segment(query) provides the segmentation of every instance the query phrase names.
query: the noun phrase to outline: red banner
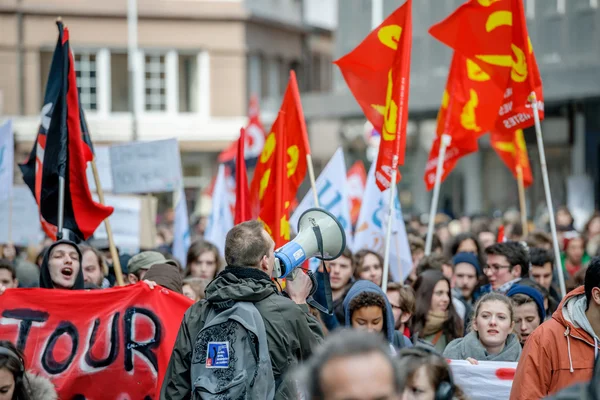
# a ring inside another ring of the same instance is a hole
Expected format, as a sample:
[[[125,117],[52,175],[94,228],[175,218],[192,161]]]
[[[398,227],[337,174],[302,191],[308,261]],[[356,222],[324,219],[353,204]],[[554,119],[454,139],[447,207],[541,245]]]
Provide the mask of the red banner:
[[[514,177],[518,180],[519,170],[520,168],[523,178],[523,183],[525,187],[530,186],[533,182],[532,172],[528,156],[524,135],[522,130],[518,130],[508,135],[495,132],[491,132],[491,143],[493,148],[505,164],[511,171]]]
[[[0,339],[9,340],[25,353],[27,368],[47,377],[54,383],[61,399],[94,400],[99,399],[137,400],[158,399],[160,387],[184,313],[192,303],[188,298],[158,286],[153,290],[141,282],[137,285],[103,290],[77,291],[38,289],[8,289],[1,297]]]

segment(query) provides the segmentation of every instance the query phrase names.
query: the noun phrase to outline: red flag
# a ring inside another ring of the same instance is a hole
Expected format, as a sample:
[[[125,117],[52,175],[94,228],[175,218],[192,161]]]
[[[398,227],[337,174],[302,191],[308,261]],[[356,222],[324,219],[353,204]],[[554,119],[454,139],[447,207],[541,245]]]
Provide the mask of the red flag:
[[[518,130],[510,135],[500,134],[496,132],[491,132],[491,142],[492,146],[498,155],[511,171],[516,180],[518,178],[518,169],[520,168],[522,172],[524,186],[527,187],[533,183],[533,178],[525,142],[524,135],[522,130]]]
[[[58,220],[59,188],[58,182],[61,178],[65,181],[64,200],[64,228],[72,232],[80,239],[88,239],[100,224],[113,212],[113,208],[96,203],[93,199],[87,182],[86,171],[87,163],[92,161],[93,154],[79,102],[73,56],[70,50],[69,31],[58,21],[59,36],[52,61],[44,101],[42,121],[31,154],[25,164],[20,165],[24,180],[31,190],[39,206],[41,223],[44,230],[51,239],[56,240]]]
[[[236,192],[235,217],[234,222],[236,225],[251,219],[250,197],[249,192],[245,159],[244,154],[244,147],[246,135],[246,131],[243,127],[240,131],[240,136],[237,143],[236,172]]]
[[[295,73],[291,70],[288,84],[278,116],[266,140],[265,145],[258,161],[250,187],[250,195],[253,213],[257,205],[259,217],[276,243],[277,248],[290,240],[290,231],[288,219],[291,205],[296,196],[296,193],[306,174],[307,166],[306,156],[310,151],[303,112],[301,107],[300,98]]]
[[[394,157],[398,157],[398,164],[403,166],[406,140],[406,126],[408,114],[408,100],[412,31],[412,0],[407,0],[405,4],[392,13],[381,25],[374,30],[352,51],[335,62],[340,69],[350,89],[363,111],[366,117],[381,134],[381,141],[377,160],[376,179],[379,189],[383,191],[389,187],[393,168],[398,168],[393,163]]]
[[[355,162],[353,166],[347,171],[347,190],[348,196],[351,221],[352,226],[356,224],[359,215],[366,184],[367,174],[363,162],[359,160]]]
[[[440,145],[441,141],[441,135],[445,134],[452,137],[444,158],[442,179],[442,183],[453,169],[460,158],[478,150],[477,139],[494,127],[502,99],[502,91],[492,84],[488,75],[469,59],[455,53],[453,57],[446,87],[438,116],[437,135],[432,145],[428,161],[426,166],[424,178],[427,190],[431,190],[434,185]]]
[[[522,0],[469,0],[443,21],[431,27],[429,33],[453,49],[459,54],[466,57],[478,65],[501,91],[502,103],[495,129],[502,133],[511,133],[517,129],[522,129],[533,125],[533,116],[529,96],[535,91],[540,111],[540,118],[543,119],[543,96],[541,79],[527,30]],[[490,100],[490,96],[485,97]]]

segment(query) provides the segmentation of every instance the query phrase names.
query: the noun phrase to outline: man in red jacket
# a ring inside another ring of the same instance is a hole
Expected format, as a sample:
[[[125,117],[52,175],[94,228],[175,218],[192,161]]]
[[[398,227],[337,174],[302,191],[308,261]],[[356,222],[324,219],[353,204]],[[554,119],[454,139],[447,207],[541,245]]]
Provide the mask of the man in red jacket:
[[[550,320],[544,323],[529,336],[519,362],[513,383],[510,400],[537,400],[575,383],[589,381],[592,376],[594,362],[600,350],[600,256],[591,261],[586,273],[584,285],[567,294]]]

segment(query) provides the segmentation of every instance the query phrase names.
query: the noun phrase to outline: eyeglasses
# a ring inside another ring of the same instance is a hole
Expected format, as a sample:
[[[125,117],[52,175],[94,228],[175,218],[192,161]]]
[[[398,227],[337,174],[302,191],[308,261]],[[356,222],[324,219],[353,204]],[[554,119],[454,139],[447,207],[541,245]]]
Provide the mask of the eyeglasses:
[[[501,265],[495,264],[493,265],[485,265],[483,269],[484,272],[486,272],[490,270],[493,272],[491,273],[498,273],[503,269],[509,269],[509,271],[512,267],[512,265]]]

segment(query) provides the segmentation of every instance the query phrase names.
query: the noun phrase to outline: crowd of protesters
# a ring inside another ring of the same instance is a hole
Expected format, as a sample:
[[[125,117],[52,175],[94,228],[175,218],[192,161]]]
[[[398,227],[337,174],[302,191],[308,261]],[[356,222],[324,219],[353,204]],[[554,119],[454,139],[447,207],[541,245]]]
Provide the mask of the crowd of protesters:
[[[119,254],[126,284],[159,285],[188,297],[196,302],[185,315],[160,398],[187,399],[195,383],[189,379],[193,342],[205,323],[205,305],[229,301],[254,303],[265,323],[274,398],[332,399],[347,398],[463,399],[468,397],[453,381],[446,359],[466,360],[473,364],[485,361],[518,362],[510,399],[539,399],[578,383],[590,381],[600,348],[600,214],[594,214],[581,233],[575,230],[568,208],[560,207],[556,216],[562,264],[568,294],[561,297],[550,235],[541,227],[530,226],[526,237],[518,220],[477,217],[450,221],[446,216],[436,216],[436,231],[431,255],[425,256],[425,226],[417,217],[406,222],[413,266],[404,282],[391,282],[382,290],[383,256],[372,249],[345,250],[340,257],[328,263],[333,301],[333,314],[323,313],[305,304],[312,285],[307,277],[289,282],[283,296],[270,278],[274,262],[272,241],[259,223],[251,222],[236,226],[227,236],[225,258],[214,245],[201,239],[201,226],[185,260],[175,260],[166,244],[133,255]],[[115,285],[115,273],[107,243],[92,240],[82,245],[67,239],[47,243],[41,248],[16,248],[10,244],[0,245],[0,292],[17,287],[101,290]],[[5,377],[0,382],[0,398],[27,398],[3,394],[31,391],[21,385],[26,362],[10,343],[0,342],[0,376],[14,376],[4,392]]]

